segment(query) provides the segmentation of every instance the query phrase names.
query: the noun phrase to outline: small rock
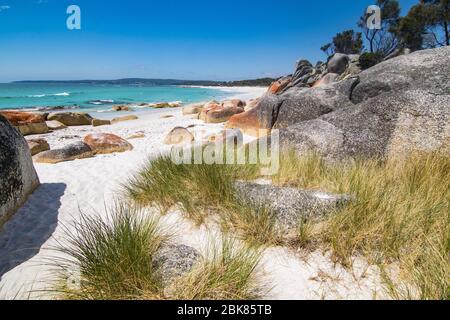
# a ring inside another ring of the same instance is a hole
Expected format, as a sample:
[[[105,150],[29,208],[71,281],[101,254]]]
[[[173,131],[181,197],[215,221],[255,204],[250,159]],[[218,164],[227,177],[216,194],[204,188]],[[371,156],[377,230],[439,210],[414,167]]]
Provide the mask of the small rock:
[[[50,147],[48,143],[45,139],[27,139],[27,142],[32,156],[33,156],[39,153],[50,150]]]
[[[55,120],[51,121],[46,121],[46,123],[49,129],[52,130],[59,130],[67,128],[67,126],[60,122]]]
[[[129,115],[127,116],[117,117],[112,120],[111,119],[111,123],[115,123],[127,121],[136,120],[138,119],[138,117],[134,115]]]
[[[92,121],[92,126],[95,127],[107,125],[111,125],[111,121],[110,120],[94,119]]]
[[[131,135],[126,138],[127,140],[138,139],[145,138],[146,136],[144,132],[137,132]]]
[[[160,119],[166,119],[175,117],[172,115],[164,115],[160,117],[162,118]]]
[[[192,115],[199,114],[202,110],[204,106],[204,104],[191,104],[184,107],[183,107],[182,111],[183,115]]]
[[[134,110],[130,107],[125,105],[117,105],[119,106],[114,106],[113,105],[112,110],[117,112],[124,111],[132,111]]]
[[[84,142],[97,154],[108,154],[112,153],[129,151],[133,149],[133,147],[130,143],[118,136],[113,134],[105,133],[95,133],[87,135],[84,139]]]
[[[164,143],[168,145],[187,144],[192,143],[195,139],[193,134],[185,128],[181,127],[177,127],[173,129],[172,129],[170,133],[165,137]]]
[[[38,154],[33,157],[34,161],[38,163],[44,163],[55,164],[60,162],[69,161],[80,159],[89,158],[95,156],[93,151],[88,145],[80,141],[66,146],[60,149],[56,149],[42,152]]]
[[[161,248],[153,258],[153,265],[160,275],[163,284],[167,285],[172,283],[175,279],[184,275],[193,269],[193,267],[201,260],[201,254],[193,248],[185,245],[166,245]]]
[[[90,115],[86,113],[72,112],[60,112],[58,113],[54,113],[49,115],[47,118],[48,121],[51,121],[55,120],[60,122],[67,126],[74,126],[91,125],[93,119]]]

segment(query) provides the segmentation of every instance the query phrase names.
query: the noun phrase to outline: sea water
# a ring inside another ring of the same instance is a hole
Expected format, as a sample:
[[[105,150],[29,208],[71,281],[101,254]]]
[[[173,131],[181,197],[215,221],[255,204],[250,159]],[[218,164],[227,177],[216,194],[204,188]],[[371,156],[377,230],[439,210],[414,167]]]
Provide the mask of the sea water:
[[[91,112],[109,112],[112,106],[125,104],[134,105],[138,108],[140,103],[147,103],[170,102],[179,101],[186,104],[216,99],[218,100],[226,98],[230,93],[213,88],[168,86],[136,85],[95,84],[46,83],[9,83],[5,84],[0,84],[0,109],[22,109],[45,110],[58,110],[60,106],[62,109],[79,109],[76,111]]]

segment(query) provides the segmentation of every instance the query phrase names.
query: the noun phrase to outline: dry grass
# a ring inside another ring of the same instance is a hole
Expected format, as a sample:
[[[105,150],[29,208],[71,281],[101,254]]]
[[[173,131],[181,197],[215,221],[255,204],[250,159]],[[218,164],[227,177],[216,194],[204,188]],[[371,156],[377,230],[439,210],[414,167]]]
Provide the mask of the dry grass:
[[[372,262],[385,267],[393,262],[400,263],[400,273],[390,278],[386,272],[386,281],[391,282],[388,287],[395,298],[450,299],[450,219],[450,158],[437,153],[412,155],[408,158],[387,161],[361,160],[330,165],[314,154],[300,159],[291,153],[283,157],[280,173],[273,179],[277,183],[304,188],[317,189],[354,195],[357,201],[339,211],[321,224],[320,240],[331,246],[335,256],[343,263],[349,262],[352,255],[363,254]]]

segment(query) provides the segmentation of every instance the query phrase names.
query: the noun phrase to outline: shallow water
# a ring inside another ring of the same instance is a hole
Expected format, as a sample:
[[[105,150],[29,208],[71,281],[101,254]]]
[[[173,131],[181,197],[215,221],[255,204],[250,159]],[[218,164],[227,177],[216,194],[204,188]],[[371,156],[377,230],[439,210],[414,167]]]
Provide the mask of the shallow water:
[[[112,105],[125,104],[130,104],[166,102],[181,101],[183,104],[192,103],[214,99],[223,99],[231,94],[217,89],[207,88],[199,88],[172,86],[128,85],[98,84],[78,84],[56,83],[10,83],[8,84],[0,84],[0,109],[39,109],[50,107],[63,106],[67,108],[72,108],[80,109],[91,112],[95,111],[102,112],[109,110]]]

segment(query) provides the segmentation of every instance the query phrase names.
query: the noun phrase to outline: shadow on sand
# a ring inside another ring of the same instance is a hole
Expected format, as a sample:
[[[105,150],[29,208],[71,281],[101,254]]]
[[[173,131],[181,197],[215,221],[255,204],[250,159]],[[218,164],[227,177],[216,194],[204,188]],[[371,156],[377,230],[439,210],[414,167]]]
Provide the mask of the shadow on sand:
[[[66,189],[66,185],[61,183],[47,183],[40,186],[29,198],[25,204],[0,230],[0,281],[4,274],[30,259],[37,254],[44,243],[51,237],[57,226],[59,209],[61,205],[61,199]]]

